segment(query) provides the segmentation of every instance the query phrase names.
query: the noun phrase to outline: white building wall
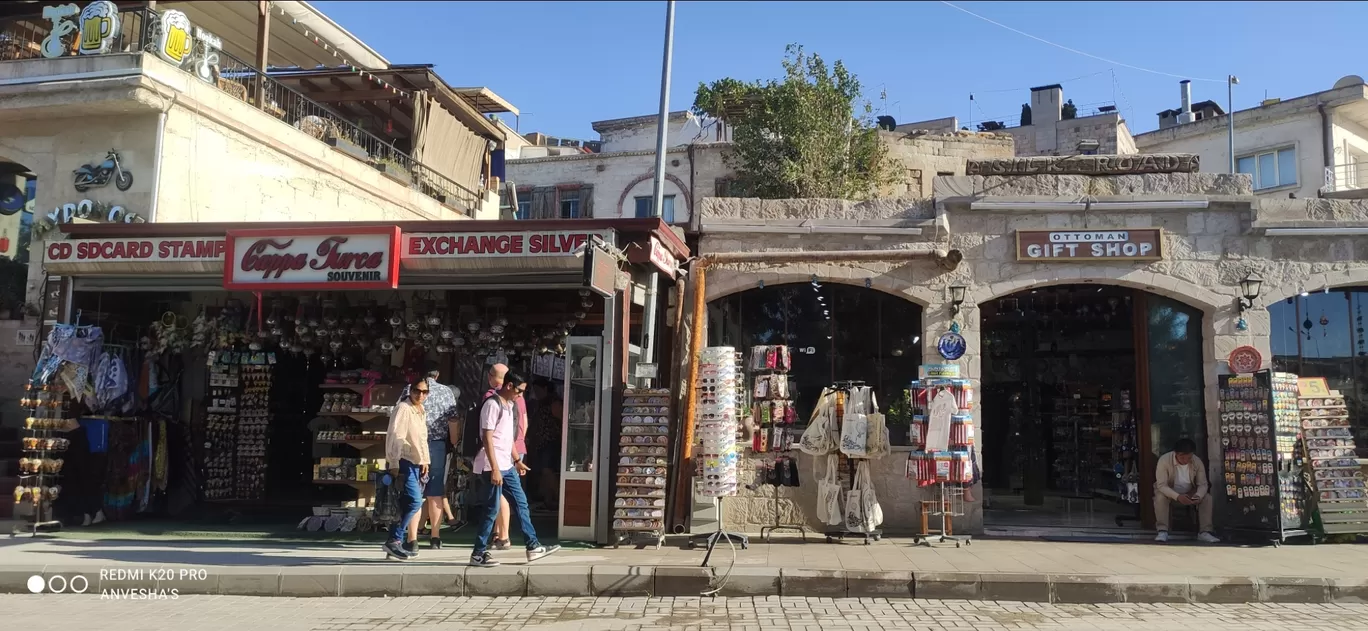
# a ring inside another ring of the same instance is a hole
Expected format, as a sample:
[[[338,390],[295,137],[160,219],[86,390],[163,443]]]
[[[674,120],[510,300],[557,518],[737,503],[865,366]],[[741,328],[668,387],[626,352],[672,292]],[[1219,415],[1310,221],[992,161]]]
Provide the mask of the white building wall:
[[[1312,109],[1311,113],[1267,121],[1254,125],[1240,126],[1238,117],[1235,139],[1235,153],[1237,157],[1291,146],[1295,147],[1298,166],[1298,180],[1296,185],[1255,191],[1256,195],[1286,197],[1290,192],[1301,198],[1315,197],[1324,180],[1320,118]],[[1200,156],[1203,172],[1224,173],[1229,171],[1229,155],[1227,127],[1223,124],[1208,133],[1197,135],[1179,135],[1171,132],[1183,127],[1173,127],[1153,133],[1177,137],[1159,142],[1149,139],[1150,134],[1142,135],[1138,142],[1145,153],[1193,153]]]
[[[731,142],[730,130],[714,119],[706,118],[702,119],[684,115],[683,113],[672,113],[668,120],[667,148],[699,143]],[[644,116],[631,119],[636,124],[621,127],[613,126],[600,133],[603,153],[638,151],[654,151],[656,144],[656,116]],[[595,123],[596,128],[609,121]]]

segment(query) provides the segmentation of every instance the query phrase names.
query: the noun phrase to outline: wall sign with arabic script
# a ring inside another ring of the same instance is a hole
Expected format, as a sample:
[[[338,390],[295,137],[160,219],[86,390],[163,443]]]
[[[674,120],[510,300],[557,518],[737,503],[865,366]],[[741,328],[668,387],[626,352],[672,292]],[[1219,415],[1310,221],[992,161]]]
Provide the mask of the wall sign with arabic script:
[[[227,249],[224,268],[224,287],[231,290],[335,290],[392,289],[398,286],[400,231],[398,227],[338,227],[285,230],[253,230],[231,231],[227,234]]]
[[[1017,260],[1025,262],[1060,261],[1155,261],[1163,259],[1163,235],[1161,227],[1117,230],[1017,230]]]

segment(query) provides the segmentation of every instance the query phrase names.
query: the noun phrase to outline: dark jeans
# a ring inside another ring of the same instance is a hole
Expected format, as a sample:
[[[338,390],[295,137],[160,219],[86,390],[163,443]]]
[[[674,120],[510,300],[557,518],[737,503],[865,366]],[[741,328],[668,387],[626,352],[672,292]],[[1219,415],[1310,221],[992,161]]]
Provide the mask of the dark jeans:
[[[478,529],[473,551],[474,555],[480,555],[487,551],[499,509],[499,496],[500,492],[508,499],[513,515],[517,520],[527,549],[531,550],[540,546],[533,526],[531,522],[526,496],[522,487],[521,480],[515,468],[501,472],[502,486],[494,486],[491,481],[491,475],[488,471],[480,475],[488,488],[487,509]]]
[[[411,520],[419,511],[422,504],[422,489],[420,467],[407,460],[401,460],[399,467],[399,479],[395,481],[401,491],[400,502],[400,520],[393,524],[390,530],[390,541],[405,542],[407,530]]]

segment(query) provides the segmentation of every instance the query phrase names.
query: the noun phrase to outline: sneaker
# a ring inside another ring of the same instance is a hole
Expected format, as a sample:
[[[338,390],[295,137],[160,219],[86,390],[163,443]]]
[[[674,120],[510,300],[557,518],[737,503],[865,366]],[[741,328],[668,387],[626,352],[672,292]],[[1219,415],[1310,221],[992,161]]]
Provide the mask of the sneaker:
[[[407,542],[403,544],[403,549],[411,559],[416,559],[420,556],[416,540],[411,542]]]
[[[553,545],[551,546],[540,546],[533,548],[527,549],[527,559],[529,563],[540,559],[555,553],[561,550],[561,546],[557,545]]]
[[[494,559],[491,553],[487,552],[479,554],[472,554],[469,563],[470,566],[481,567],[495,567],[499,565],[499,562]]]
[[[1221,540],[1209,532],[1201,532],[1197,537],[1198,541],[1211,544],[1217,543]]]
[[[411,557],[403,547],[395,542],[388,542],[383,545],[383,549],[386,553],[387,559],[391,559],[401,561],[408,561]]]
[[[511,549],[511,541],[507,539],[501,540],[495,540],[491,546],[491,549],[496,550],[505,551]]]
[[[1161,543],[1167,543],[1169,539],[1169,533],[1166,531],[1159,531],[1155,537],[1154,541]]]

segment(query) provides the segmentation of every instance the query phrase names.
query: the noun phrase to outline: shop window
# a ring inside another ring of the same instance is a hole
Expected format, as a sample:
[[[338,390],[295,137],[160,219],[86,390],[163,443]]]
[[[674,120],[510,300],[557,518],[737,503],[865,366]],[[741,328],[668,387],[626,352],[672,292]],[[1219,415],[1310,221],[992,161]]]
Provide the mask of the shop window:
[[[529,198],[525,200],[520,198],[517,204],[517,208],[515,212],[515,219],[520,220],[525,220],[530,218],[531,212],[532,202]]]
[[[1297,184],[1297,164],[1294,146],[1281,149],[1244,156],[1237,159],[1237,172],[1252,175],[1254,191]]]
[[[914,303],[873,289],[825,282],[816,288],[807,282],[752,289],[713,301],[709,306],[708,345],[729,345],[746,352],[753,345],[786,344],[792,347],[793,365],[790,378],[800,419],[808,419],[823,387],[837,380],[863,380],[873,387],[882,409],[888,414],[910,381],[915,380],[921,360],[922,308]]]
[[[560,202],[560,218],[565,219],[575,219],[580,217],[580,201],[578,197],[578,192],[574,191],[567,194],[574,196],[566,199],[567,192],[562,192]]]
[[[1202,319],[1200,312],[1177,301],[1148,293],[1145,297],[1145,317],[1149,381],[1149,398],[1151,445],[1155,458],[1169,451],[1180,438],[1191,438],[1198,446],[1199,457],[1206,458],[1205,404],[1203,392]]]
[[[1368,288],[1354,288],[1329,291],[1315,291],[1282,300],[1270,306],[1270,341],[1273,370],[1295,373],[1303,377],[1325,377],[1331,390],[1339,390],[1345,396],[1360,457],[1368,457],[1368,380],[1368,342],[1365,338],[1365,318],[1368,314]]]
[[[648,218],[652,216],[652,196],[637,196],[635,199],[635,218]],[[661,219],[668,224],[673,224],[675,220],[675,208],[674,203],[675,199],[675,195],[667,195],[663,197]]]

